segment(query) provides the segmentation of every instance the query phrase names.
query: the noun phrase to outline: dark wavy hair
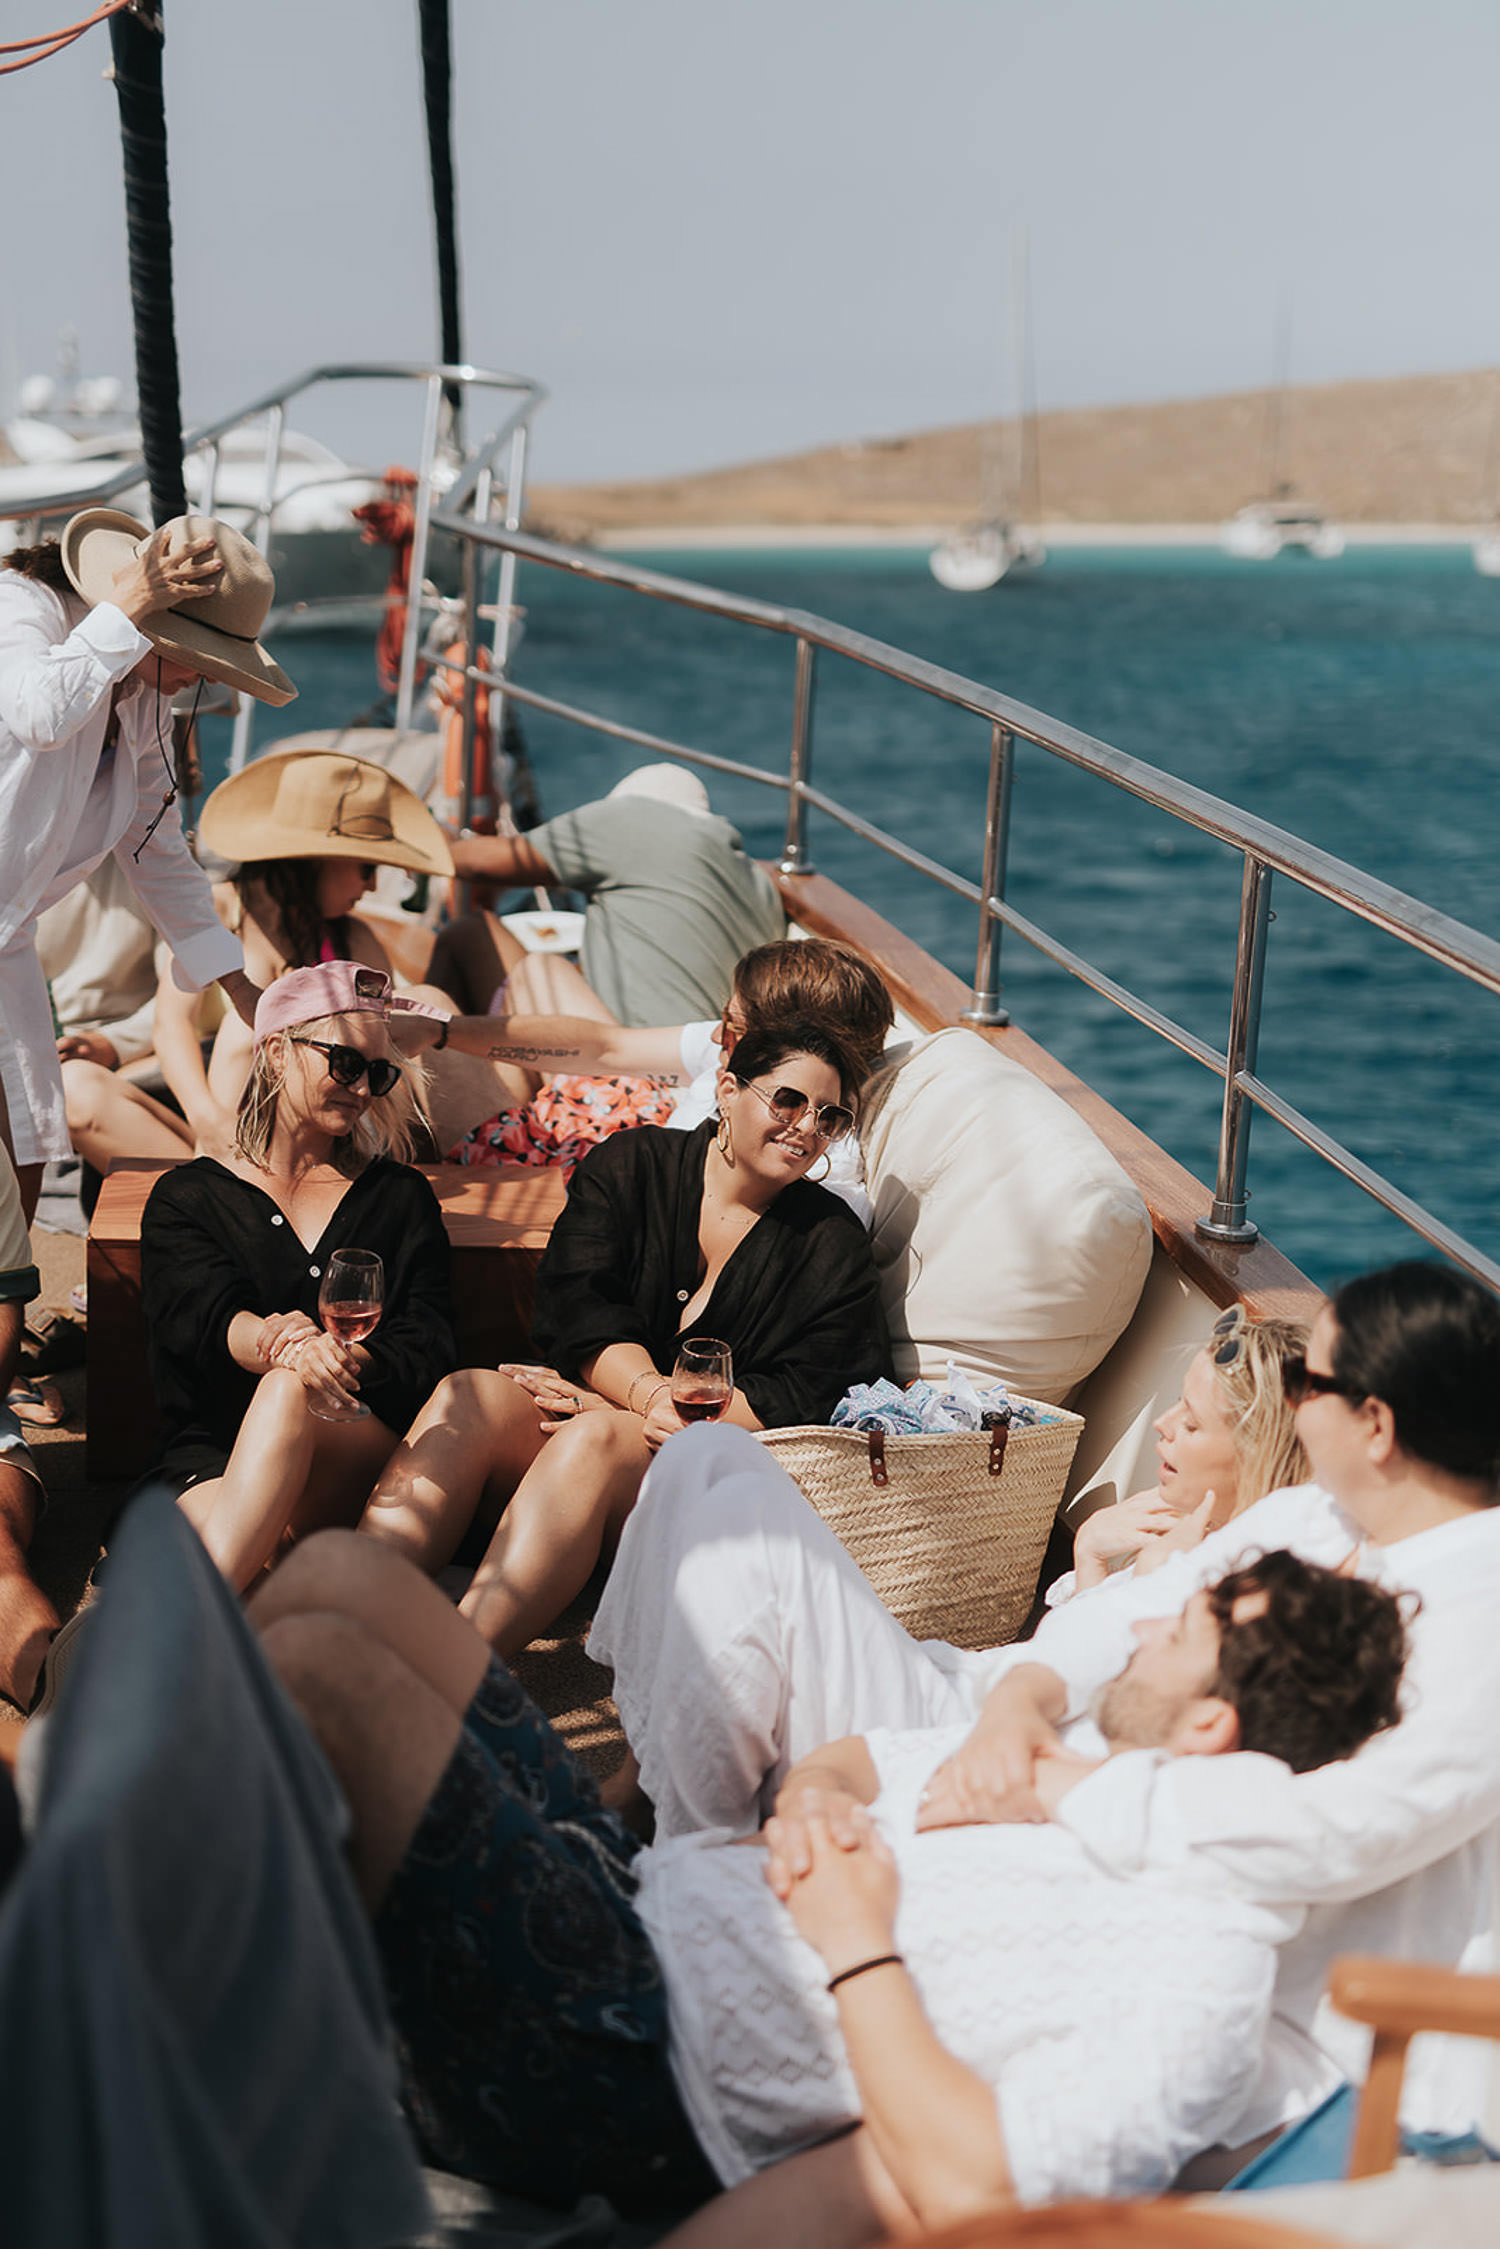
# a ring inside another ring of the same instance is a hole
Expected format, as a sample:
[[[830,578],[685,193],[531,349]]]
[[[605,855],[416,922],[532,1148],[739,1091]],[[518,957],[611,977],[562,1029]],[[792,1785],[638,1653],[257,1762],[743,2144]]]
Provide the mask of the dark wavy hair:
[[[326,932],[336,958],[349,958],[351,942],[347,916],[326,923],[318,905],[318,890],[323,861],[316,857],[282,857],[241,864],[233,879],[243,908],[254,915],[256,892],[269,901],[277,913],[285,941],[287,963],[293,970],[318,965]]]
[[[809,1016],[788,1015],[760,1022],[737,1042],[727,1066],[742,1085],[766,1074],[794,1055],[807,1054],[825,1063],[838,1074],[844,1104],[855,1110],[864,1073],[857,1055],[825,1022]]]
[[[74,591],[63,564],[61,545],[56,538],[48,538],[32,545],[13,549],[4,556],[2,566],[66,594]]]
[[[848,946],[833,940],[813,938],[772,942],[746,953],[735,967],[733,985],[749,1025],[784,1017],[827,1021],[855,1059],[863,1078],[876,1066],[895,1020],[890,993],[876,970]]]
[[[1401,1449],[1419,1462],[1487,1487],[1487,1505],[1500,1500],[1500,1301],[1476,1280],[1436,1261],[1411,1260],[1356,1278],[1339,1289],[1330,1301],[1336,1327],[1331,1358],[1334,1375],[1354,1396],[1378,1398],[1390,1408]]]
[[[1407,1650],[1406,1618],[1412,1603],[1362,1579],[1345,1576],[1278,1549],[1227,1575],[1207,1591],[1221,1634],[1218,1668],[1205,1693],[1225,1699],[1238,1713],[1241,1748],[1276,1757],[1300,1773],[1350,1756],[1375,1734],[1399,1722],[1399,1691]],[[1249,1594],[1264,1594],[1267,1604],[1262,1614],[1235,1622],[1234,1605]]]

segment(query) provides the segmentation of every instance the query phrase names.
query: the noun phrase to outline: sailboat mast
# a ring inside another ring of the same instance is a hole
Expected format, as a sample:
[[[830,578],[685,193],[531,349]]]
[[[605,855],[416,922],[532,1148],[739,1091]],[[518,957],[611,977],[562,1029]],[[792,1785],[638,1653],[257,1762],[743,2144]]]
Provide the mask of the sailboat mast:
[[[461,364],[463,356],[451,107],[451,38],[449,0],[420,0],[420,33],[430,177],[436,241],[441,359],[448,364]],[[456,432],[462,399],[457,385],[444,390],[451,431]]]
[[[138,407],[153,522],[157,525],[188,512],[183,471],[180,387],[173,304],[172,240],[162,68],[164,29],[161,0],[137,0],[109,21],[121,130]]]

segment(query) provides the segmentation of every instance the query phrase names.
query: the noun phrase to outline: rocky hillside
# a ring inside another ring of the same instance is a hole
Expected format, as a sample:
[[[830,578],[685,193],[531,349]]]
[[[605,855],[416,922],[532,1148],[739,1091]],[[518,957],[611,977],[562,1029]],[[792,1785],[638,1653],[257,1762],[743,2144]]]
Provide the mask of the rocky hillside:
[[[632,528],[843,525],[896,528],[961,522],[975,513],[983,446],[1001,439],[1011,460],[1013,433],[1002,426],[977,424],[897,437],[870,439],[698,475],[614,484],[535,487],[531,507],[532,525],[570,536]],[[1281,470],[1296,491],[1347,522],[1468,524],[1490,519],[1500,459],[1491,429],[1500,411],[1500,371],[1337,383],[1288,391],[1282,405]],[[1039,519],[1057,522],[1141,524],[1216,522],[1262,491],[1267,461],[1268,400],[1264,391],[1161,404],[1063,411],[1039,417]]]

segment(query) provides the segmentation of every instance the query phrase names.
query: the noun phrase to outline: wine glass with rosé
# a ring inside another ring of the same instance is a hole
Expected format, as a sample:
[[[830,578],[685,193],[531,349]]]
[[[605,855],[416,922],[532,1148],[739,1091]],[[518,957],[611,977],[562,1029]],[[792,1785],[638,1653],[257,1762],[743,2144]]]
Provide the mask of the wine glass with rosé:
[[[711,1337],[686,1338],[679,1349],[670,1387],[671,1400],[679,1419],[685,1423],[717,1420],[725,1413],[733,1394],[732,1352],[726,1343]]]
[[[352,1247],[332,1253],[322,1278],[319,1294],[319,1316],[324,1329],[345,1346],[360,1343],[375,1331],[382,1317],[384,1266],[380,1254]],[[311,1408],[318,1419],[343,1420],[368,1417],[370,1409],[361,1402],[337,1416]]]

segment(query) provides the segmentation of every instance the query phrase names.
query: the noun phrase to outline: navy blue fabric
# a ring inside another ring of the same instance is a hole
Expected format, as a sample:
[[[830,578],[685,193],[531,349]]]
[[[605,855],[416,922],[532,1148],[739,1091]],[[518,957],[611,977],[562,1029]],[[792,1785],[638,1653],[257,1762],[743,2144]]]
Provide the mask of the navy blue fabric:
[[[633,1904],[636,1840],[600,1802],[596,1785],[502,1664],[494,1662],[466,1714],[457,1745],[377,1918],[376,1933],[402,2060],[404,2104],[430,2161],[541,2202],[570,2205],[583,2193],[604,2193],[624,2212],[686,2210],[717,2190],[678,2101],[667,2060],[667,2002],[660,1970]]]

